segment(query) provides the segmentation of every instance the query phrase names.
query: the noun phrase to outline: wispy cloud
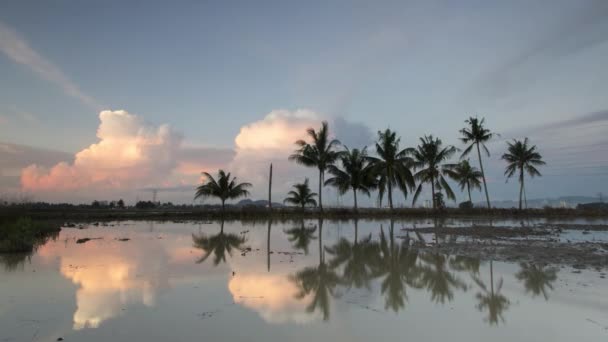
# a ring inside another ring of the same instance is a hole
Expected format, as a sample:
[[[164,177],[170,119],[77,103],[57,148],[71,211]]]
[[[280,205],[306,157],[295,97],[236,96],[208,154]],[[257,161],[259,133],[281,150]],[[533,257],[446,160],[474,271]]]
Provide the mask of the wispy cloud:
[[[548,32],[522,49],[483,77],[480,87],[491,96],[501,96],[513,90],[522,88],[526,85],[532,83],[542,70],[555,61],[568,55],[577,53],[608,41],[608,1],[602,0],[588,0],[580,2],[577,9],[566,15]],[[554,6],[549,2],[546,6]]]
[[[101,109],[101,105],[92,97],[85,93],[71,80],[66,76],[62,70],[31,47],[26,40],[19,35],[16,31],[7,25],[0,21],[0,50],[9,58],[15,62],[26,66],[40,76],[40,77],[61,87],[66,94],[79,100],[86,105],[96,110]]]

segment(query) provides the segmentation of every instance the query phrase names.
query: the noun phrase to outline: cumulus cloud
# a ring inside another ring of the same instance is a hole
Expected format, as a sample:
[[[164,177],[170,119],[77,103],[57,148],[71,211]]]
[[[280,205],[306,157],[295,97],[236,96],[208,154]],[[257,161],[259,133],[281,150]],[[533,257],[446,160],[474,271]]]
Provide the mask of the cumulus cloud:
[[[60,68],[41,55],[29,45],[27,41],[20,36],[15,30],[0,21],[0,50],[8,57],[15,62],[26,66],[39,75],[40,77],[61,87],[66,94],[79,100],[86,105],[96,109],[100,108],[99,103],[92,97],[83,92],[78,85],[68,78]]]
[[[100,124],[97,132],[98,142],[77,153],[72,164],[64,162],[58,164],[49,169],[34,164],[29,166],[22,171],[21,178],[22,187],[27,190],[60,190],[124,188],[142,186],[163,180],[178,164],[176,157],[178,149],[183,138],[166,124],[156,127],[145,123],[141,117],[121,110],[119,111],[102,111],[99,116]]]

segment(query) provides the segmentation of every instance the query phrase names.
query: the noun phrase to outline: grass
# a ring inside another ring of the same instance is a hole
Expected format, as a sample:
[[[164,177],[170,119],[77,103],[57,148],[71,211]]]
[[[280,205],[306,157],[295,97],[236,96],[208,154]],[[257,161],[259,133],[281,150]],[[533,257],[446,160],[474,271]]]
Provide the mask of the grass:
[[[298,208],[274,208],[271,213],[267,208],[259,207],[227,207],[224,215],[219,209],[199,208],[177,209],[173,208],[161,209],[123,209],[119,210],[78,208],[70,209],[16,209],[6,210],[0,209],[0,219],[5,218],[27,216],[36,219],[72,221],[117,220],[217,220],[223,218],[227,220],[264,220],[270,218],[274,220],[293,220],[320,217],[331,220],[347,220],[356,218],[365,219],[396,219],[419,218],[456,218],[483,217],[499,219],[504,218],[535,218],[558,219],[581,218],[587,219],[608,218],[608,209],[573,209],[551,208],[518,210],[514,209],[497,209],[473,208],[469,209],[449,208],[438,210],[419,208],[397,208],[392,211],[381,208],[361,208],[355,213],[351,208],[326,208],[322,213],[313,209],[302,210]]]
[[[23,217],[12,220],[6,220],[0,223],[0,253],[31,253],[39,246],[45,243],[49,238],[57,236],[60,230],[59,225],[48,222],[35,221],[27,217]]]

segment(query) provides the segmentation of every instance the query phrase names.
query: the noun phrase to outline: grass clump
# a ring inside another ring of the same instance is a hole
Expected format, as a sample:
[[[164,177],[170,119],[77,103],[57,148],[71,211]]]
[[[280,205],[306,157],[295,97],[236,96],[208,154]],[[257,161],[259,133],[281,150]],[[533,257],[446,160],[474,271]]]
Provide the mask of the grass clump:
[[[59,226],[46,222],[35,221],[27,217],[23,217],[15,220],[0,222],[0,253],[28,253],[33,251],[39,246],[47,242],[49,238],[56,237],[60,230]]]

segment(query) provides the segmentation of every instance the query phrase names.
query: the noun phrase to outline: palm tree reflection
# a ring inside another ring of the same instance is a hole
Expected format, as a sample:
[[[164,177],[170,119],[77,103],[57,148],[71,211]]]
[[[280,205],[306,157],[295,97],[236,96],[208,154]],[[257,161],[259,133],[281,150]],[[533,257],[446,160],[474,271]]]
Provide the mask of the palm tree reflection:
[[[379,247],[377,243],[372,242],[371,233],[361,241],[358,241],[358,221],[355,219],[354,224],[355,232],[353,244],[345,238],[341,238],[339,242],[325,250],[334,257],[328,263],[332,269],[337,269],[343,266],[341,278],[344,285],[350,287],[371,289],[370,283],[375,276],[374,267],[378,265],[376,261],[379,251]]]
[[[391,308],[395,313],[406,306],[407,296],[406,289],[408,285],[414,288],[420,288],[420,268],[417,263],[418,257],[418,253],[410,248],[408,239],[400,244],[395,242],[394,233],[394,224],[391,220],[389,228],[389,237],[388,241],[381,227],[378,266],[378,274],[384,278],[381,284],[381,292],[386,296],[385,303],[385,309]]]
[[[290,229],[284,231],[284,233],[288,235],[288,240],[292,243],[292,247],[297,250],[302,250],[307,256],[309,251],[308,249],[310,242],[315,239],[314,233],[316,232],[317,226],[305,227],[304,221],[302,219],[300,227],[294,227]]]
[[[202,249],[205,253],[202,257],[197,260],[196,263],[202,263],[212,254],[214,255],[213,262],[215,267],[222,262],[226,262],[226,253],[231,256],[233,249],[239,249],[246,241],[245,237],[234,234],[227,234],[223,233],[224,223],[222,219],[220,233],[208,236],[206,234],[192,235],[194,248]]]
[[[475,295],[478,300],[477,309],[481,312],[487,309],[488,311],[488,315],[485,320],[491,325],[496,325],[500,321],[504,322],[503,311],[507,310],[511,302],[503,295],[500,293],[503,283],[503,278],[501,277],[496,287],[494,286],[493,267],[493,262],[490,260],[490,290],[488,291],[487,287],[479,277],[474,277],[473,279],[480,288],[482,290]]]
[[[453,273],[448,270],[448,256],[434,252],[420,254],[420,258],[425,263],[420,270],[421,274],[421,283],[431,294],[431,299],[437,303],[445,303],[446,301],[452,301],[454,297],[454,289],[466,290],[467,288],[466,284]]]
[[[520,263],[521,270],[516,274],[516,278],[520,281],[523,281],[526,291],[535,296],[542,294],[546,301],[549,299],[546,288],[553,290],[552,283],[556,281],[557,277],[557,268],[547,267],[530,263]]]
[[[319,265],[316,267],[307,267],[293,275],[289,279],[294,282],[298,288],[297,299],[303,299],[310,294],[314,296],[307,308],[307,312],[312,313],[318,309],[322,312],[324,321],[329,320],[329,308],[330,296],[335,296],[335,289],[340,283],[340,279],[333,269],[326,264],[324,254],[322,239],[322,228],[323,220],[319,219]]]

